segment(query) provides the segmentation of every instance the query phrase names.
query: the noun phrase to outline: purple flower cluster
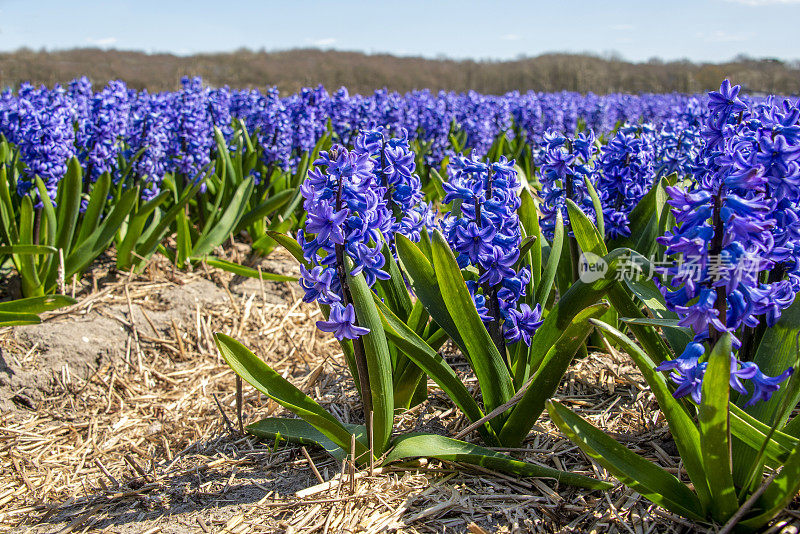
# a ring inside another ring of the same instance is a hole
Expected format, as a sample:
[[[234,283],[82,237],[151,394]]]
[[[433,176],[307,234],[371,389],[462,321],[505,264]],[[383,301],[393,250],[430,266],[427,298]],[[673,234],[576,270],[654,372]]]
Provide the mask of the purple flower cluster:
[[[203,87],[201,79],[184,77],[182,81],[182,89],[178,92],[171,95],[173,103],[170,107],[173,133],[167,152],[170,161],[168,170],[182,174],[191,180],[195,178],[202,168],[210,162],[211,152],[213,145],[213,124],[208,103],[208,90]]]
[[[373,160],[373,172],[378,183],[385,188],[388,205],[393,217],[389,235],[400,233],[415,242],[420,240],[420,232],[432,215],[427,204],[423,202],[420,177],[416,174],[415,155],[409,147],[407,132],[403,129],[399,138],[388,138],[383,128],[362,131],[355,141],[355,152],[369,155]]]
[[[594,221],[594,211],[585,181],[587,177],[591,183],[595,181],[596,169],[595,156],[597,149],[595,136],[591,130],[586,133],[581,133],[573,138],[557,133],[551,132],[545,134],[543,147],[539,155],[540,175],[542,203],[540,207],[542,215],[540,223],[544,234],[548,239],[552,239],[559,211],[567,226],[569,220],[566,207],[567,197],[574,202]]]
[[[79,144],[83,149],[80,155],[81,160],[87,170],[86,174],[93,182],[105,172],[114,173],[117,166],[117,157],[123,149],[123,141],[126,137],[130,110],[128,89],[123,81],[112,81],[100,92],[93,95],[89,101],[88,114]]]
[[[797,292],[796,261],[793,256],[797,241],[778,227],[778,216],[785,217],[777,208],[783,201],[795,206],[800,192],[798,188],[800,146],[784,137],[782,127],[796,132],[797,114],[788,106],[772,115],[780,119],[763,122],[764,110],[754,112],[738,95],[740,89],[726,80],[718,92],[709,93],[709,113],[701,133],[706,143],[695,165],[695,184],[690,188],[668,187],[677,226],[659,239],[668,253],[682,260],[664,272],[670,276],[668,285],[662,288],[669,309],[679,314],[679,325],[692,328],[695,339],[677,359],[660,364],[658,370],[672,370],[671,378],[678,384],[675,396],[691,395],[696,401],[700,401],[706,343],[712,343],[725,331],[734,336],[734,349],[740,348],[743,336],[751,335],[763,315],[768,326],[773,326],[783,310],[793,303]],[[743,394],[749,393],[743,381],[749,381],[753,389],[748,405],[767,399],[792,372],[791,367],[777,377],[766,377],[753,362],[739,360],[731,355],[731,387]]]
[[[345,255],[353,262],[352,275],[363,274],[369,287],[379,279],[384,280],[390,277],[383,269],[385,260],[382,254],[384,236],[391,232],[393,219],[387,203],[387,189],[379,181],[375,172],[375,161],[368,152],[350,150],[335,144],[330,150],[321,152],[301,189],[304,199],[304,207],[308,213],[305,229],[298,232],[298,241],[302,246],[304,257],[313,264],[312,270],[302,268],[301,285],[306,292],[304,298],[306,302],[317,301],[330,307],[329,320],[316,323],[319,329],[333,333],[339,339],[355,339],[369,331],[357,325],[354,309],[347,289]],[[356,143],[363,145],[363,139]]]
[[[603,216],[607,237],[614,239],[618,237],[627,237],[631,234],[628,217],[631,211],[652,186],[654,177],[652,155],[643,141],[637,134],[642,134],[642,127],[624,127],[602,148],[599,163],[599,172],[595,186],[603,204]]]
[[[75,130],[73,124],[74,110],[72,102],[60,87],[50,91],[45,88],[35,89],[28,84],[20,88],[16,109],[11,121],[16,123],[14,128],[9,134],[9,140],[17,145],[21,160],[25,165],[24,174],[18,182],[17,190],[19,195],[26,195],[34,186],[35,177],[39,176],[45,184],[51,199],[55,199],[58,183],[66,173],[68,160],[75,155]]]
[[[528,304],[518,302],[525,295],[531,272],[525,267],[515,270],[521,240],[520,223],[517,213],[520,203],[517,193],[519,185],[513,163],[501,157],[499,162],[485,163],[475,158],[458,157],[448,166],[449,180],[443,184],[446,193],[443,203],[454,203],[453,210],[442,224],[447,241],[458,254],[457,260],[461,269],[471,266],[477,267],[479,274],[478,279],[467,282],[479,314],[490,329],[502,334],[505,341],[511,343],[522,341],[529,345],[531,337],[541,323],[541,310],[538,304],[532,310]]]

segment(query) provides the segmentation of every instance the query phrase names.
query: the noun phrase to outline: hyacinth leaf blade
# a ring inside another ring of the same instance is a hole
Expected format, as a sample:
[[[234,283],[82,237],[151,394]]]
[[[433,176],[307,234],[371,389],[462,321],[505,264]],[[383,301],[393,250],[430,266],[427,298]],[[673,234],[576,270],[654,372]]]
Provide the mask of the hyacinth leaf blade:
[[[596,190],[588,176],[584,177],[584,182],[591,200],[595,216],[596,224],[596,228],[600,236],[605,236],[605,228],[603,210],[602,202]],[[572,220],[571,216],[569,220]]]
[[[542,277],[542,249],[544,241],[539,222],[539,216],[536,204],[530,192],[526,188],[522,188],[520,194],[520,199],[521,203],[518,212],[520,223],[527,236],[534,239],[532,247],[528,254],[529,258],[529,265],[531,272],[531,288],[539,287]],[[529,291],[528,296],[532,297],[534,295]]]
[[[602,431],[569,409],[554,400],[549,400],[547,404],[547,410],[552,420],[561,431],[586,454],[599,464],[608,470],[623,483],[656,504],[666,509],[697,521],[703,521],[705,516],[702,504],[696,495],[673,475],[651,462],[635,454]]]
[[[472,423],[484,417],[484,414],[469,391],[449,364],[423,339],[412,329],[395,315],[389,307],[375,296],[374,300],[380,314],[384,330],[389,339],[418,366],[440,386]],[[495,446],[501,445],[492,427],[485,423],[477,429],[486,443]]]
[[[228,205],[207,233],[202,234],[194,246],[191,255],[200,256],[206,255],[228,238],[231,233],[238,224],[244,214],[254,186],[253,179],[249,176],[238,185]]]
[[[117,268],[121,270],[127,270],[131,264],[131,254],[136,243],[150,235],[162,219],[161,211],[155,211],[169,198],[169,191],[162,191],[152,199],[142,204],[137,203],[132,212],[123,231],[117,240]]]
[[[268,235],[272,233],[284,234],[294,227],[298,227],[297,220],[293,217],[287,220],[282,220],[278,217],[274,217],[266,229],[265,233],[252,244],[252,248],[264,256],[268,255],[276,246],[278,242]]]
[[[351,442],[351,434],[344,425],[312,399],[306,395],[232,337],[218,333],[213,336],[221,355],[232,369],[247,382],[279,404],[306,421],[344,450],[350,450]],[[356,452],[358,456],[368,453],[368,446],[360,440],[356,440]]]
[[[568,214],[571,228],[578,244],[583,253],[591,253],[600,256],[604,256],[609,253],[603,238],[593,223],[571,199],[566,199]]]
[[[762,372],[769,376],[776,376],[789,367],[798,368],[798,351],[797,340],[800,333],[800,300],[796,300],[791,306],[784,311],[775,325],[764,332],[753,360]],[[770,399],[747,406],[748,395],[742,395],[734,402],[742,410],[768,427],[778,429],[783,428],[800,400],[800,373],[795,372]],[[754,470],[760,473],[762,469],[754,449],[742,443],[734,442],[733,446],[734,466],[734,477],[737,483],[741,485],[751,478]],[[752,385],[747,384],[748,391],[752,392]]]
[[[598,302],[606,293],[609,287],[615,283],[611,274],[614,270],[610,268],[605,276],[589,283],[578,280],[570,288],[558,301],[552,308],[542,324],[537,330],[531,340],[531,350],[527,365],[519,365],[523,362],[518,362],[514,369],[515,375],[515,383],[522,384],[538,369],[550,349],[558,340],[577,315],[586,308]],[[624,251],[613,251],[603,258],[611,268],[618,264],[619,260],[624,257]]]
[[[645,350],[657,365],[666,360],[673,359],[673,354],[660,334],[652,325],[638,323],[637,319],[646,319],[640,307],[618,281],[608,288],[608,298],[614,308],[620,315],[629,319],[628,326]],[[629,254],[630,250],[618,249],[620,252]]]
[[[800,439],[792,434],[782,431],[772,431],[771,427],[759,421],[734,404],[730,404],[731,424],[731,434],[756,451],[760,450],[766,441],[764,452],[768,465],[775,466],[785,461],[793,448],[799,443]]]
[[[557,216],[553,239],[549,249],[549,253],[541,279],[541,282],[536,291],[536,302],[544,309],[551,293],[561,259],[565,232],[562,216],[559,210]]]
[[[730,390],[731,352],[731,336],[727,332],[715,343],[708,360],[708,366],[702,384],[702,401],[699,406],[698,417],[701,448],[706,476],[711,494],[711,504],[710,511],[713,518],[720,522],[727,521],[739,507],[733,480],[730,452],[728,413]]]
[[[398,254],[402,263],[403,270],[408,276],[415,295],[424,305],[431,318],[437,323],[460,348],[464,351],[464,343],[449,312],[439,287],[434,269],[431,262],[418,246],[399,233],[396,237],[396,243]],[[465,356],[468,360],[470,356],[465,350]],[[424,243],[424,236],[420,243]]]
[[[783,465],[782,469],[756,502],[757,511],[762,511],[759,515],[746,519],[740,523],[742,527],[753,530],[760,529],[790,504],[800,489],[800,443],[792,451]]]
[[[677,180],[677,175],[673,174],[668,177],[661,178],[658,183],[645,194],[633,208],[628,216],[631,233],[629,237],[619,237],[611,241],[609,246],[612,248],[622,247],[634,249],[646,255],[647,253],[638,250],[639,240],[634,241],[635,236],[642,236],[646,234],[649,226],[654,218],[659,221],[667,198],[660,196],[657,199],[657,190],[661,188],[665,190],[666,185],[674,185]],[[645,244],[649,247],[649,243]]]
[[[30,313],[24,313],[0,311],[0,327],[15,326],[19,326],[39,324],[42,322],[38,315]]]
[[[126,191],[97,228],[83,241],[70,251],[69,255],[65,258],[64,273],[66,279],[70,279],[73,275],[80,274],[109,246],[120,227],[128,216],[139,196],[138,186]],[[54,290],[57,281],[56,276],[51,271],[51,276],[48,280],[48,288]]]
[[[274,231],[268,231],[266,235],[282,246],[302,265],[308,270],[312,269],[312,264],[304,258],[302,248],[295,238],[294,238],[289,235]]]
[[[0,326],[16,326],[42,323],[37,314],[58,309],[69,305],[76,304],[76,300],[63,295],[49,295],[47,296],[26,298],[3,302],[0,302]]]
[[[48,245],[21,245],[0,245],[0,254],[25,255],[29,255],[52,254],[57,253],[57,249]]]
[[[205,262],[208,265],[240,276],[268,281],[283,282],[294,282],[298,281],[298,277],[260,271],[256,269],[211,256],[195,257],[189,258],[193,261]]]
[[[588,320],[602,316],[608,310],[608,303],[599,303],[588,307],[578,313],[559,339],[547,352],[543,360],[532,377],[518,404],[512,410],[500,433],[501,442],[508,447],[519,447],[545,408],[545,401],[555,393],[568,367],[578,350],[582,346],[594,327]]]
[[[12,201],[9,186],[9,177],[5,165],[0,165],[0,221],[6,243],[13,245],[19,243],[19,230],[16,219],[14,205]]]
[[[111,175],[107,172],[103,172],[93,185],[86,210],[81,219],[80,227],[75,242],[80,243],[86,240],[89,236],[99,225],[104,212],[111,184]]]
[[[323,449],[339,462],[347,458],[349,451],[341,447],[308,422],[302,419],[296,419],[267,417],[245,427],[247,432],[262,439],[274,442],[281,440],[300,445],[314,445]],[[352,433],[356,435],[359,442],[367,441],[366,431],[363,425],[342,425]]]
[[[37,176],[35,180],[36,187],[39,195],[43,217],[39,231],[39,242],[46,245],[50,245],[55,244],[58,225],[55,208],[50,198],[45,185],[41,178]],[[42,264],[40,271],[40,276],[45,276],[48,268],[48,261]]]
[[[63,249],[66,253],[70,248],[76,228],[80,211],[82,180],[82,168],[76,157],[72,158],[69,163],[67,173],[59,183],[57,198],[57,217],[58,229],[54,246],[58,249]]]
[[[165,214],[143,241],[139,242],[135,247],[136,259],[131,261],[131,265],[134,265],[138,271],[143,268],[146,262],[152,255],[162,241],[173,221],[177,220],[180,214],[184,213],[184,208],[200,189],[200,181],[183,191],[181,195],[176,195],[178,199],[172,207]]]
[[[670,429],[688,475],[704,507],[709,507],[711,500],[711,495],[706,478],[701,447],[701,436],[692,416],[680,401],[674,398],[664,376],[655,370],[656,364],[644,350],[627,336],[612,326],[600,321],[593,321],[603,336],[611,339],[634,361],[654,395]]]
[[[665,179],[661,179],[652,189],[653,195],[653,209],[652,214],[647,224],[640,235],[634,250],[646,256],[650,256],[657,248],[657,236],[664,235],[665,227],[671,213],[669,209],[664,209],[669,196],[666,190]]]
[[[17,267],[20,274],[23,295],[27,297],[40,296],[44,295],[44,289],[37,271],[35,255],[22,255],[17,257]],[[19,228],[18,244],[23,245],[33,245],[34,211],[32,202],[30,196],[25,196],[20,203]]]
[[[626,285],[633,295],[638,298],[650,312],[656,320],[676,321],[680,318],[675,312],[668,310],[663,296],[652,280],[638,277],[625,277]],[[691,341],[692,335],[683,330],[676,328],[666,327],[663,332],[674,354],[682,354],[687,345]],[[644,272],[652,272],[649,260],[637,254],[632,254],[631,260],[642,266]],[[626,321],[639,322],[648,318],[636,317],[638,318],[626,318]]]
[[[389,349],[379,314],[373,300],[372,293],[362,272],[355,276],[351,275],[353,264],[348,257],[344,257],[347,270],[347,281],[352,297],[358,325],[369,329],[369,333],[360,336],[358,341],[363,343],[373,411],[374,453],[379,456],[386,450],[393,428],[393,415],[394,409],[392,365]]]
[[[491,411],[508,401],[514,393],[512,379],[503,357],[493,342],[476,309],[453,253],[442,234],[436,230],[432,243],[434,271],[447,310],[464,343],[464,348],[479,383],[487,411]],[[505,419],[502,415],[491,421],[497,430]]]
[[[388,243],[384,240],[382,251],[385,268],[390,276],[388,280],[378,280],[378,285],[382,289],[385,296],[390,303],[391,308],[405,321],[409,318],[413,305],[402,274],[396,261],[389,247]]]
[[[403,459],[418,458],[422,457],[476,465],[493,470],[519,476],[526,476],[553,479],[560,483],[595,490],[609,490],[612,484],[585,476],[516,460],[506,455],[484,447],[440,435],[408,433],[394,440],[394,446],[387,456],[385,463],[389,463]]]
[[[295,192],[293,189],[288,189],[269,196],[255,207],[243,216],[236,227],[236,231],[239,232],[260,222],[271,213],[281,208],[291,199]]]

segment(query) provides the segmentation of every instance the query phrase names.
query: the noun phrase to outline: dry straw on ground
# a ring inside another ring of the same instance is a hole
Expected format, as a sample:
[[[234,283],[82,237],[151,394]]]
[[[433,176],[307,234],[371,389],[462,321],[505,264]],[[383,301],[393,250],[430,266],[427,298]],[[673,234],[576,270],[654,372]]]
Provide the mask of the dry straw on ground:
[[[279,532],[618,532],[635,534],[696,531],[696,527],[651,505],[639,495],[619,485],[608,493],[579,490],[535,479],[510,477],[479,468],[424,461],[355,474],[319,450],[263,442],[239,433],[234,376],[215,350],[211,336],[216,330],[234,335],[283,375],[345,421],[361,421],[357,398],[334,339],[315,330],[318,309],[302,302],[295,286],[239,278],[207,267],[186,275],[161,261],[153,262],[143,275],[106,275],[99,266],[76,291],[80,303],[47,316],[42,326],[0,330],[0,392],[5,402],[0,420],[0,532],[211,532],[234,533]],[[598,353],[576,362],[565,378],[557,398],[640,453],[682,476],[681,464],[656,405],[633,365],[623,355]],[[543,416],[522,449],[507,451],[519,458],[607,479],[609,475],[593,464]],[[468,424],[431,382],[431,399],[397,418],[401,430],[422,430],[455,435]],[[266,415],[286,415],[281,408],[245,384],[242,420],[246,424]],[[260,265],[268,272],[294,272],[292,261],[278,252]],[[800,513],[788,511],[774,529],[800,525]],[[455,353],[446,355],[474,389],[477,385]]]

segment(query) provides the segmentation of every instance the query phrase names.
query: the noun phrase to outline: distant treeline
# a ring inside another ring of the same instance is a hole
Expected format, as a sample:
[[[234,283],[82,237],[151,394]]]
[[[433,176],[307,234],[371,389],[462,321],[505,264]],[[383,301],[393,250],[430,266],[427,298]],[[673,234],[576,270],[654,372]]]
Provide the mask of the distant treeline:
[[[322,84],[331,91],[345,85],[351,92],[367,93],[382,87],[402,92],[419,89],[466,91],[472,89],[483,93],[500,94],[515,90],[559,91],[563,90],[603,94],[615,92],[671,92],[692,93],[716,89],[725,77],[755,93],[796,94],[800,92],[800,65],[771,59],[759,60],[742,57],[723,64],[696,64],[687,61],[632,63],[611,57],[555,53],[509,61],[461,61],[306,49],[277,52],[240,50],[230,53],[202,54],[185,57],[172,55],[97,49],[80,49],[50,52],[23,49],[12,53],[0,53],[0,88],[15,87],[25,81],[37,84],[65,83],[78,76],[87,75],[95,84],[102,85],[110,79],[123,79],[131,88],[155,91],[176,89],[183,75],[200,75],[209,85],[236,88],[276,86],[283,92],[293,92],[304,86]]]

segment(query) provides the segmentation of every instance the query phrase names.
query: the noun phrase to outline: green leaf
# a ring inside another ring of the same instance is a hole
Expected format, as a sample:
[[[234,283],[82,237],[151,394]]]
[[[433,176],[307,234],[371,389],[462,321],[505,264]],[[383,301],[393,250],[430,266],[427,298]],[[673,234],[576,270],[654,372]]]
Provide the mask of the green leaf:
[[[227,239],[242,217],[253,189],[254,183],[252,177],[248,177],[242,181],[237,188],[228,206],[208,233],[204,235],[196,242],[192,251],[192,255],[197,256],[202,256],[207,254]]]
[[[545,401],[555,393],[569,365],[579,348],[583,344],[593,328],[588,319],[600,317],[608,308],[607,304],[601,303],[590,306],[578,313],[559,339],[550,349],[539,366],[521,400],[514,408],[503,427],[500,436],[501,443],[508,447],[519,447],[544,409]]]
[[[37,271],[35,258],[28,254],[14,259],[20,275],[22,286],[22,291],[25,296],[40,296],[44,294],[44,289]],[[20,204],[19,225],[19,235],[17,244],[25,246],[33,244],[33,227],[34,215],[32,202],[30,196],[24,196]]]
[[[664,298],[651,279],[625,277],[625,282],[628,288],[647,308],[655,318],[663,320],[678,320],[678,315],[667,309]],[[663,332],[675,355],[681,355],[692,338],[692,334],[683,330],[670,328]],[[652,270],[649,261],[637,254],[632,254],[631,260],[644,267],[648,267],[648,272]],[[628,320],[642,321],[642,318],[628,318]]]
[[[57,253],[57,249],[51,246],[43,245],[27,245],[17,244],[19,245],[4,246],[6,245],[0,246],[0,254],[30,255],[49,254]]]
[[[726,332],[713,348],[709,357],[708,366],[702,384],[702,401],[699,406],[698,419],[700,429],[701,449],[711,496],[711,514],[719,523],[728,520],[739,507],[733,480],[730,458],[728,416],[731,359],[731,336]]]
[[[798,445],[791,452],[782,469],[756,503],[757,509],[762,512],[756,516],[741,522],[741,526],[747,528],[755,530],[759,529],[788,506],[800,490],[800,445]]]
[[[405,280],[401,271],[387,242],[384,241],[382,252],[385,262],[384,268],[391,277],[387,280],[380,280],[379,285],[384,290],[393,310],[401,316],[403,320],[408,319],[413,307],[409,293],[405,283]]]
[[[352,295],[358,326],[369,328],[370,332],[358,338],[363,344],[366,360],[374,415],[373,426],[374,451],[377,456],[382,455],[388,445],[393,428],[393,413],[394,407],[391,359],[381,320],[372,297],[373,294],[366,282],[362,272],[354,277],[351,273],[353,265],[346,258],[347,282]]]
[[[584,182],[591,199],[597,223],[596,228],[600,236],[604,238],[605,236],[605,231],[603,210],[601,201],[596,190],[587,176],[584,176]]]
[[[74,274],[82,273],[95,258],[105,251],[113,239],[117,231],[130,212],[139,197],[139,188],[135,187],[126,191],[115,205],[112,210],[96,229],[65,258],[65,278],[69,279]],[[47,282],[50,287],[54,286],[56,282],[55,275],[51,275]]]
[[[415,332],[395,315],[387,306],[374,296],[375,303],[381,316],[384,330],[389,339],[396,346],[410,359],[435,381],[472,423],[478,421],[485,416],[469,391],[446,361]],[[477,428],[486,442],[495,445],[501,445],[492,428],[487,423]]]
[[[539,287],[542,275],[542,254],[543,238],[540,227],[538,214],[538,210],[531,194],[528,189],[523,188],[520,193],[520,197],[521,203],[518,211],[520,222],[524,229],[527,236],[534,238],[533,245],[530,252],[531,264],[531,271],[533,287]]]
[[[464,344],[462,348],[478,379],[486,409],[490,412],[510,399],[514,392],[512,381],[508,368],[480,318],[452,251],[438,229],[434,234],[432,246],[434,270],[444,302]],[[499,421],[497,429],[505,418],[501,416],[492,421]]]
[[[610,253],[603,259],[609,266],[605,276],[588,283],[578,280],[561,297],[548,314],[543,323],[537,330],[531,341],[531,349],[527,366],[518,365],[515,369],[515,383],[522,384],[526,382],[531,374],[536,371],[548,352],[557,342],[576,316],[584,309],[600,300],[614,283],[613,273],[620,260],[624,258],[625,252],[621,248]]]
[[[464,348],[464,343],[448,310],[438,284],[433,266],[419,247],[400,233],[396,237],[396,247],[404,269],[408,276],[415,295],[423,304],[433,320],[446,331],[448,335],[459,347]]]
[[[128,270],[132,263],[131,259],[133,247],[139,242],[146,240],[149,234],[145,231],[145,227],[152,213],[156,213],[149,225],[149,230],[153,231],[160,221],[159,212],[154,211],[170,196],[170,191],[164,190],[154,198],[140,205],[134,207],[121,240],[117,242],[117,266],[119,270],[124,271]]]
[[[41,323],[41,319],[35,314],[29,313],[23,313],[0,311],[0,327],[29,325]]]
[[[756,451],[760,450],[771,430],[771,427],[759,421],[734,404],[730,404],[731,431],[734,436]],[[798,438],[780,431],[775,431],[768,442],[765,451],[767,457],[779,463],[784,462],[793,448],[798,445]],[[738,461],[735,455],[735,463]]]
[[[409,433],[394,440],[394,446],[385,460],[385,464],[408,458],[434,458],[439,460],[472,464],[518,476],[526,476],[553,479],[560,483],[590,489],[606,490],[612,488],[611,484],[584,476],[517,460],[505,455],[480,446],[439,435]]]
[[[781,317],[775,325],[764,332],[753,360],[767,376],[777,376],[789,367],[796,365],[797,357],[797,337],[800,332],[800,298],[782,313]],[[796,371],[791,378],[782,384],[780,389],[773,394],[770,400],[759,402],[751,406],[745,406],[753,391],[753,386],[746,381],[745,383],[749,393],[738,398],[735,404],[749,414],[769,427],[776,425],[778,429],[783,427],[800,399],[800,377]],[[756,450],[734,443],[734,480],[743,485],[753,469],[760,469],[756,464]]]
[[[347,458],[351,451],[343,449],[305,420],[301,419],[278,418],[268,417],[246,427],[247,432],[263,439],[273,441],[277,439],[283,439],[291,443],[303,445],[314,445],[322,448],[339,462]],[[358,437],[362,442],[367,439],[363,425],[361,425]],[[356,431],[356,425],[349,425],[351,432]]]
[[[247,382],[282,406],[288,409],[306,421],[344,450],[350,450],[350,432],[326,410],[281,376],[245,347],[231,337],[217,332],[214,337],[221,355],[232,369]],[[357,455],[361,456],[367,449],[363,443],[357,441]]]
[[[103,214],[111,184],[111,177],[108,172],[104,172],[93,185],[88,205],[86,210],[81,218],[80,227],[75,243],[79,244],[86,240],[92,232],[96,229]]]
[[[564,227],[561,213],[559,210],[556,221],[553,240],[551,244],[549,254],[541,280],[541,284],[537,287],[536,294],[536,302],[544,309],[553,286],[561,257],[564,240]]]
[[[630,324],[655,326],[657,327],[677,329],[685,333],[691,332],[691,329],[679,325],[679,320],[677,319],[649,318],[645,317],[634,318],[622,317],[620,321]]]
[[[203,180],[192,183],[192,186],[185,190],[178,200],[166,213],[158,223],[152,230],[146,240],[136,246],[135,250],[137,257],[146,259],[150,258],[164,237],[172,222],[176,220],[179,214],[182,214],[185,206],[197,193],[200,189]],[[142,261],[137,258],[133,263],[140,266]]]
[[[575,203],[571,199],[567,199],[567,207],[570,224],[576,240],[581,249],[585,253],[592,253],[601,256],[605,256],[608,252],[603,237],[599,234],[598,230],[591,221]]]
[[[44,219],[40,227],[39,244],[50,245],[55,244],[55,237],[58,226],[56,212],[46,187],[40,176],[36,176],[35,181],[40,200],[42,204],[42,211],[44,215]],[[42,228],[46,228],[46,236],[42,234]]]
[[[656,364],[652,358],[627,336],[612,326],[600,321],[591,321],[605,336],[610,337],[623,350],[627,353],[639,369],[655,397],[668,425],[688,474],[693,483],[704,508],[710,505],[711,495],[708,487],[701,449],[700,434],[691,416],[681,403],[673,397],[664,375],[655,370]]]
[[[211,256],[204,257],[193,257],[191,260],[202,261],[209,265],[240,276],[278,282],[285,281],[298,281],[297,277],[264,272],[232,262]]]
[[[306,267],[306,269],[311,270],[312,266],[310,262],[304,258],[301,245],[291,236],[277,232],[272,231],[268,231],[267,235],[281,245],[302,265]]]
[[[617,477],[622,482],[654,503],[662,507],[691,519],[701,521],[705,519],[701,504],[696,495],[673,475],[651,462],[637,455],[579,416],[559,403],[551,400],[547,402],[548,413],[555,424],[565,434],[586,454]]]
[[[238,224],[237,229],[242,230],[264,218],[270,213],[285,205],[291,198],[295,192],[293,189],[287,189],[271,196],[262,202],[243,216]]]
[[[51,295],[47,296],[33,297],[3,302],[0,302],[0,312],[14,313],[37,314],[61,308],[70,305],[74,304],[78,301],[69,297],[61,295]]]
[[[57,216],[58,222],[58,230],[54,246],[64,250],[65,256],[70,252],[71,245],[79,214],[82,182],[82,170],[77,158],[73,157],[68,164],[68,169],[66,174],[59,184]]]

